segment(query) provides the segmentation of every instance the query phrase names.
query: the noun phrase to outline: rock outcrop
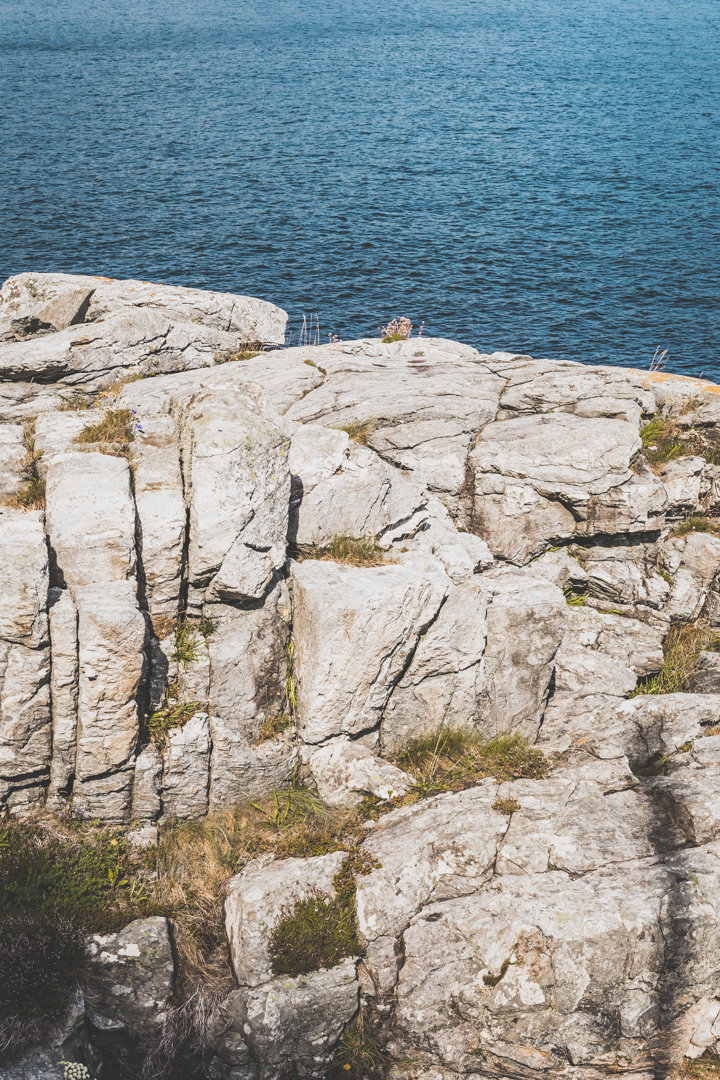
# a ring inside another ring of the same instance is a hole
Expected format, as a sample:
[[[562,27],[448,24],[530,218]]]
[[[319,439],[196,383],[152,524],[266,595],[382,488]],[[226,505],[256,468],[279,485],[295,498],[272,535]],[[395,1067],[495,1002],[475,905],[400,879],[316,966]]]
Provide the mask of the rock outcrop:
[[[411,742],[447,727],[471,728],[488,738],[520,734],[553,762],[548,779],[491,781],[388,811],[359,845],[365,871],[354,874],[359,955],[291,978],[272,974],[269,940],[287,902],[318,890],[333,898],[345,852],[307,859],[256,860],[231,882],[225,915],[238,988],[225,1001],[208,1074],[218,1080],[262,1080],[323,1075],[344,1029],[362,1006],[396,1072],[422,1080],[458,1077],[664,1077],[720,1038],[720,671],[709,632],[692,681],[675,694],[642,693],[663,664],[668,632],[720,627],[720,541],[710,525],[675,527],[686,518],[707,517],[720,503],[718,387],[676,377],[478,351],[445,340],[363,341],[252,353],[283,341],[285,313],[249,298],[105,279],[22,274],[0,292],[0,561],[0,805],[18,815],[65,800],[107,825],[190,820],[288,785],[301,767],[327,803],[349,808],[369,794],[386,803],[408,792],[415,780],[389,760]],[[172,975],[171,948],[164,920],[147,920],[98,945],[98,1029],[113,1034],[129,1063],[158,1040]],[[652,416],[696,432],[693,452],[659,465],[643,445],[642,430]],[[336,540],[363,541],[364,558],[332,559]],[[115,983],[102,953],[129,957]],[[171,717],[163,738],[151,737],[150,715]],[[46,500],[24,498],[30,478]]]

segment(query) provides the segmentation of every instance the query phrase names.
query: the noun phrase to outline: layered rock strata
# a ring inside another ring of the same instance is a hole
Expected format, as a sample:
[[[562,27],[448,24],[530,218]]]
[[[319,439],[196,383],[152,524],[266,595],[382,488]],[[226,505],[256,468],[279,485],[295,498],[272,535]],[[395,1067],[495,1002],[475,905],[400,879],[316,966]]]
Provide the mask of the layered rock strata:
[[[211,1069],[216,1080],[322,1074],[359,1003],[374,1016],[388,1059],[422,1079],[461,1076],[664,1076],[720,1037],[718,881],[720,669],[707,649],[688,693],[643,694],[643,683],[663,666],[663,641],[674,626],[720,627],[720,542],[712,532],[675,530],[682,519],[718,511],[720,467],[713,463],[720,411],[717,388],[696,380],[493,353],[442,340],[361,341],[238,356],[249,343],[281,344],[285,314],[259,301],[163,286],[56,275],[19,275],[2,288],[0,310],[0,563],[5,588],[0,601],[0,804],[15,814],[64,801],[109,825],[192,819],[287,785],[300,766],[328,803],[348,807],[368,793],[387,801],[414,782],[387,760],[413,740],[447,726],[467,726],[489,737],[520,733],[554,759],[549,780],[492,781],[385,814],[363,843],[374,869],[356,879],[361,958],[279,982],[267,965],[268,940],[287,894],[318,887],[330,893],[342,856],[250,864],[231,885],[226,917],[239,989],[228,999]],[[640,434],[652,416],[691,426],[707,451],[652,466]],[[362,539],[379,553],[375,566],[332,561],[326,550],[342,536]],[[131,418],[122,443],[77,441],[110,414]],[[147,719],[153,712],[183,706],[183,723],[150,740]],[[45,510],[22,508],[29,468],[46,484]],[[142,1047],[157,1036],[157,1009],[141,1033]]]

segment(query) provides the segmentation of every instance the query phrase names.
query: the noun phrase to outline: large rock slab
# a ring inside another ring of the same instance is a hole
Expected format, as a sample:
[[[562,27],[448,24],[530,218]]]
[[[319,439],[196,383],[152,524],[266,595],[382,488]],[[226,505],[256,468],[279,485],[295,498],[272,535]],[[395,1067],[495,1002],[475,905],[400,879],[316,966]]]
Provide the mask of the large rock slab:
[[[29,808],[43,796],[42,784],[47,782],[51,751],[50,679],[50,658],[47,611],[48,578],[48,553],[40,515],[36,512],[23,513],[4,508],[0,514],[0,578],[4,585],[0,602],[0,803]]]
[[[294,858],[275,860],[265,855],[250,863],[228,883],[225,905],[226,927],[234,970],[239,984],[244,987],[257,986],[273,978],[269,950],[271,935],[286,910],[296,900],[303,900],[316,890],[334,899],[336,893],[333,880],[347,858],[346,852],[339,851],[326,855],[307,858]]]
[[[491,737],[512,732],[524,735],[534,742],[548,695],[554,671],[555,657],[564,635],[567,607],[561,589],[546,580],[533,578],[531,567],[526,573],[519,574],[511,568],[498,568],[483,575],[482,582],[488,596],[487,623],[487,644],[484,656],[484,685],[479,707],[479,726]]]
[[[294,609],[295,669],[298,685],[298,728],[305,743],[317,743],[339,734],[357,734],[377,727],[395,685],[420,638],[435,617],[450,584],[444,573],[429,577],[400,564],[361,569],[326,561],[309,560],[293,564],[291,579]]]
[[[129,815],[134,763],[132,758],[137,742],[139,726],[138,693],[144,669],[145,658],[146,622],[137,606],[133,582],[117,580],[74,589],[74,597],[78,611],[79,667],[76,785],[74,791],[74,806],[102,820],[113,822],[126,821]]]
[[[384,461],[368,448],[354,446],[337,473],[317,483],[310,492],[298,501],[288,539],[300,545],[325,545],[335,536],[371,537],[379,541],[387,531],[396,529],[428,504],[422,484]]]
[[[237,390],[201,390],[178,404],[176,414],[181,436],[185,490],[190,514],[189,568],[190,606],[198,606],[202,599],[234,602],[260,599],[270,583],[275,570],[284,564],[290,490],[288,455],[289,441],[276,413],[257,388],[242,393]]]
[[[719,852],[713,849],[676,854],[664,867],[640,862],[626,863],[619,875],[601,869],[576,880],[561,872],[501,879],[478,894],[428,906],[415,916],[403,936],[405,962],[399,976],[394,1030],[389,1049],[395,1058],[422,1049],[424,1059],[459,1071],[470,1060],[485,1073],[518,1077],[568,1075],[568,1058],[577,1071],[641,1068],[664,1075],[680,1064],[714,992],[719,967],[716,890]],[[687,935],[691,924],[695,935],[691,942]]]
[[[135,538],[136,515],[130,482],[130,471],[126,459],[98,453],[70,453],[56,456],[49,465],[47,477],[46,526],[57,570],[71,591],[88,585],[133,579],[136,567]]]
[[[279,308],[265,301],[241,295],[132,280],[117,280],[87,275],[41,274],[26,272],[7,279],[0,291],[0,341],[28,335],[46,329],[60,330],[72,324],[105,319],[113,313],[147,309],[162,312],[172,321],[202,325],[230,333],[244,342],[259,342],[277,346],[283,344],[287,314]]]
[[[208,810],[208,793],[210,778],[210,728],[207,713],[198,712],[181,727],[173,729],[168,733],[167,745],[163,752],[161,793],[162,792],[163,820],[188,820],[204,817]],[[134,791],[134,804],[137,797]],[[138,775],[136,765],[136,781]]]
[[[177,618],[182,586],[182,566],[187,516],[180,460],[179,444],[174,423],[169,416],[152,414],[139,426],[132,446],[133,488],[137,518],[136,534],[140,587],[152,617]]]
[[[278,582],[264,601],[243,610],[225,605],[208,605],[205,610],[216,626],[209,640],[209,701],[212,748],[210,801],[212,806],[229,806],[286,785],[297,762],[297,755],[287,736],[258,745],[264,721],[279,712],[283,705],[290,662],[288,651],[289,641],[290,599],[285,582]]]
[[[78,617],[77,610],[69,590],[52,589],[49,595],[49,620],[52,654],[52,661],[50,685],[52,705],[52,755],[47,804],[50,809],[69,797],[75,771],[79,674],[78,657]]]
[[[487,613],[489,598],[483,577],[474,576],[448,592],[437,616],[420,639],[409,664],[400,681],[393,690],[382,718],[380,737],[383,753],[395,754],[413,739],[421,737],[442,726],[467,726],[476,725],[485,682],[485,667],[484,658],[487,636]]]
[[[27,449],[22,426],[17,424],[0,424],[0,503],[11,500],[18,494],[25,479],[23,464],[27,453]]]
[[[132,309],[83,326],[71,326],[56,333],[28,340],[0,343],[0,379],[11,381],[61,382],[70,385],[86,384],[89,380],[96,387],[128,375],[151,375],[214,365],[216,354],[237,349],[237,338],[225,332],[189,322],[172,322],[157,310]]]
[[[310,350],[304,355],[326,374],[323,384],[294,405],[286,414],[291,419],[337,427],[367,424],[367,444],[392,464],[415,472],[433,492],[441,493],[456,512],[461,513],[467,456],[474,435],[495,417],[503,381],[486,367],[476,349],[439,339],[412,339],[384,345],[376,340],[345,342]]]
[[[701,532],[697,532],[682,536],[669,538],[658,545],[657,559],[659,567],[672,577],[672,586],[663,611],[674,620],[694,622],[704,615],[713,621],[720,613],[720,587],[716,581],[720,568],[720,538]]]
[[[474,531],[487,540],[493,553],[521,565],[543,551],[553,540],[582,535],[646,532],[662,527],[666,497],[661,483],[647,470],[631,471],[630,464],[642,447],[636,426],[620,419],[588,419],[562,414],[547,414],[493,423],[484,428],[468,461],[475,477]]]

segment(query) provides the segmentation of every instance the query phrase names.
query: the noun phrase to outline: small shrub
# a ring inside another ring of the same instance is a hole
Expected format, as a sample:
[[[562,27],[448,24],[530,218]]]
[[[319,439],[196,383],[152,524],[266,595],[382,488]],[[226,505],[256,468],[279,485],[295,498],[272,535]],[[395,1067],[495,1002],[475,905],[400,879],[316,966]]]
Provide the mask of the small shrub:
[[[134,440],[134,423],[132,410],[125,408],[107,410],[102,420],[94,424],[87,424],[76,437],[76,442],[80,444],[97,443],[114,443],[125,444]]]
[[[198,626],[198,630],[205,640],[206,641],[214,634],[217,628],[215,621],[208,617],[203,616],[199,621]]]
[[[345,1029],[334,1054],[330,1073],[332,1080],[342,1077],[348,1077],[352,1080],[362,1080],[367,1076],[382,1075],[385,1066],[390,1059],[379,1044],[374,1034],[366,1006],[362,1004],[355,1019]]]
[[[354,910],[341,896],[332,898],[313,888],[304,900],[297,899],[288,907],[283,910],[281,917],[270,938],[269,951],[272,972],[276,975],[285,974],[293,976],[335,966],[345,957],[359,954],[360,950],[355,927]]]
[[[74,391],[69,397],[63,398],[61,403],[58,407],[58,411],[84,411],[92,408],[95,404],[95,400],[93,396],[83,392],[78,391]]]
[[[182,622],[176,627],[174,645],[174,650],[171,655],[170,659],[178,664],[185,671],[190,664],[199,662],[198,642],[192,626],[186,622]]]
[[[283,712],[278,712],[265,720],[261,726],[257,744],[269,741],[286,731],[293,724],[293,717],[287,713]]]
[[[62,1009],[67,1002],[68,992],[75,982],[83,960],[81,934],[73,924],[56,916],[28,912],[23,914],[5,915],[0,923],[0,1010],[7,1015],[52,1014]]]
[[[410,320],[405,317],[396,317],[388,323],[388,325],[379,329],[379,334],[383,343],[390,343],[407,339],[411,336],[412,326]]]
[[[499,799],[493,804],[492,808],[498,812],[509,815],[520,809],[520,805],[515,799]]]
[[[198,701],[180,703],[174,700],[177,695],[177,688],[167,688],[164,706],[149,717],[145,723],[145,736],[161,750],[167,745],[169,732],[173,729],[182,727],[197,713],[203,710],[203,704]]]
[[[315,547],[311,545],[301,545],[296,549],[295,556],[298,561],[309,559],[321,561],[332,561],[357,567],[366,566],[378,566],[396,561],[388,557],[387,552],[376,544],[372,538],[365,537],[337,536],[332,539],[328,545],[321,547]]]
[[[171,616],[156,616],[152,618],[153,632],[160,642],[173,634],[176,628],[176,620]]]
[[[347,433],[350,439],[362,445],[368,445],[370,436],[374,427],[373,421],[364,421],[349,424],[337,429]]]

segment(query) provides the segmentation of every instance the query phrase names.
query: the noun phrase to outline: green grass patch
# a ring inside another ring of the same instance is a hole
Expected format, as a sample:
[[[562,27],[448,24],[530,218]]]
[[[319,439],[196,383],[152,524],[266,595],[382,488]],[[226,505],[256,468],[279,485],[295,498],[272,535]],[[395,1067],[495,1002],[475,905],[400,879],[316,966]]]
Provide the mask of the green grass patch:
[[[414,741],[395,757],[395,763],[417,779],[413,791],[422,797],[446,791],[460,791],[472,786],[485,777],[492,777],[500,781],[523,778],[542,779],[548,776],[552,765],[539,750],[531,746],[521,736],[509,735],[490,740],[471,730],[444,728],[434,734]]]
[[[174,729],[183,727],[195,714],[204,710],[204,704],[198,701],[182,702],[177,701],[178,692],[177,685],[167,688],[164,706],[148,717],[143,726],[143,736],[161,750],[166,746],[170,731]]]
[[[675,527],[672,533],[673,536],[681,536],[696,532],[720,534],[720,519],[715,519],[697,516],[698,517],[690,517]],[[670,582],[672,585],[672,578]]]
[[[175,632],[174,649],[169,658],[184,670],[192,663],[198,662],[200,658],[198,650],[199,645],[194,628],[190,623],[183,621],[177,625]]]
[[[385,1068],[390,1062],[389,1056],[383,1049],[374,1033],[368,1008],[362,1001],[358,1014],[345,1029],[333,1056],[330,1072],[330,1080],[338,1080],[342,1077],[352,1080],[362,1080],[370,1076],[385,1076]]]
[[[111,443],[126,444],[134,441],[134,430],[132,412],[129,408],[108,409],[101,420],[94,424],[87,424],[76,437],[75,441],[80,444],[101,443]]]
[[[578,607],[586,606],[587,593],[578,593],[570,585],[563,587],[563,593],[567,606]]]
[[[287,713],[281,711],[268,718],[262,723],[257,741],[258,745],[264,742],[270,741],[289,729],[293,722],[293,717]]]
[[[708,627],[690,626],[672,627],[663,643],[664,661],[662,669],[656,674],[641,682],[629,696],[633,697],[651,694],[666,694],[683,692],[692,676],[699,670],[699,657],[702,650],[720,651],[720,638],[717,630]]]
[[[295,901],[283,911],[281,917],[270,938],[269,951],[272,972],[276,975],[285,974],[293,976],[335,966],[345,957],[359,955],[360,951],[355,924],[354,909],[339,897],[331,898],[313,889],[305,899]]]

